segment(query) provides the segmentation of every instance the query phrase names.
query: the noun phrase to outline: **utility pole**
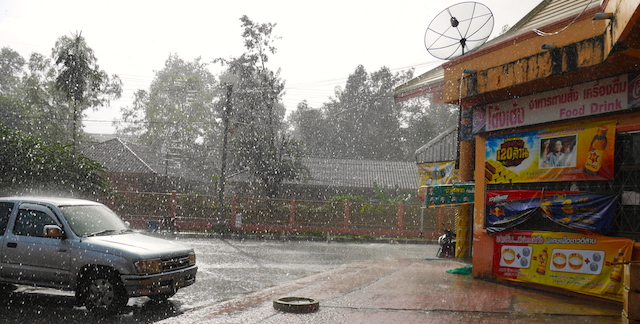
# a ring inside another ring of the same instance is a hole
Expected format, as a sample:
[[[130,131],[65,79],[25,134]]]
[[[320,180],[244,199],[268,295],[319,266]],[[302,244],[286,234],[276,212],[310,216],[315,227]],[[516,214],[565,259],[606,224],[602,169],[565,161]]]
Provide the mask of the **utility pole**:
[[[221,162],[221,166],[219,188],[219,214],[220,220],[224,220],[224,194],[226,178],[226,169],[227,151],[228,135],[230,123],[230,117],[232,109],[232,99],[233,85],[226,85],[226,102],[224,107],[222,116],[223,122],[223,142]]]

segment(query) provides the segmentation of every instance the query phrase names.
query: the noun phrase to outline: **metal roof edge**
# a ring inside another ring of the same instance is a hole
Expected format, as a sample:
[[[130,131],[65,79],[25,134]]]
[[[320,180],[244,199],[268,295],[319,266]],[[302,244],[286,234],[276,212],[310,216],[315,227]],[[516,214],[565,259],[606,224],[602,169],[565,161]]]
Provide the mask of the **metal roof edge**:
[[[440,141],[445,137],[457,130],[458,126],[459,125],[453,125],[447,129],[442,133],[434,138],[426,144],[417,149],[414,154],[417,155],[421,153],[423,151],[429,148]]]

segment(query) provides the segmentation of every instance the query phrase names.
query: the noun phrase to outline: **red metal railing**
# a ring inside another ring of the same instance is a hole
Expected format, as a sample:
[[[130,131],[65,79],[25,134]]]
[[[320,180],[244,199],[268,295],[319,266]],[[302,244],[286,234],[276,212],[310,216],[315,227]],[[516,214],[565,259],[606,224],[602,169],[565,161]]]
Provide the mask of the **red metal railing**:
[[[224,215],[219,215],[217,196],[164,193],[118,192],[115,196],[109,198],[104,202],[135,228],[167,228],[184,231],[188,230],[205,231],[221,226],[241,231],[273,233],[295,233],[317,231],[332,234],[337,234],[387,236],[436,238],[442,231],[442,222],[449,228],[453,228],[455,223],[456,208],[425,209],[417,205],[406,205],[402,203],[395,205],[355,203],[348,200],[343,202],[311,201],[300,201],[294,198],[288,199],[272,199],[231,196],[224,199]]]

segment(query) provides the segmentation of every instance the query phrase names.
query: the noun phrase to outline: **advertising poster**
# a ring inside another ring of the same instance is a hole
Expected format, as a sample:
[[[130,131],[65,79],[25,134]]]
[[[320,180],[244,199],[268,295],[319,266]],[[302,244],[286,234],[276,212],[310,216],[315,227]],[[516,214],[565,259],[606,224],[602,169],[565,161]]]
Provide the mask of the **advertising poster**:
[[[447,184],[451,184],[458,179],[458,173],[455,167],[456,161],[444,161],[446,162],[424,163],[417,163],[419,181],[418,198],[420,201],[424,202],[427,194],[427,187]]]
[[[588,123],[567,127],[548,128],[526,132],[488,137],[486,142],[485,171],[485,178],[489,184],[564,181],[612,180],[614,175],[614,148],[616,128],[616,121]]]
[[[489,236],[521,224],[533,216],[539,216],[540,204],[543,195],[553,195],[567,193],[564,191],[550,191],[545,192],[541,190],[493,190],[487,191],[485,209],[485,228]]]
[[[493,271],[495,276],[514,281],[535,283],[562,288],[567,290],[619,301],[623,301],[623,265],[614,263],[630,260],[634,241],[629,239],[585,234],[550,232],[513,231],[505,231],[495,236]]]
[[[485,214],[485,227],[488,234],[492,235],[520,224],[532,217],[544,217],[557,224],[581,231],[587,231],[605,235],[609,232],[614,219],[617,199],[617,195],[583,192],[556,191],[511,190],[487,191],[487,200]]]

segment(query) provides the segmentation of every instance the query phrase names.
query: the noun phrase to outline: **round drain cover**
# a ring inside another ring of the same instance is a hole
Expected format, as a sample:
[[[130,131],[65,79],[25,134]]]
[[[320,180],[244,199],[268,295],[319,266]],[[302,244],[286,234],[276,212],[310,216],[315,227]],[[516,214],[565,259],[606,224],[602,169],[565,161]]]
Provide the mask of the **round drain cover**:
[[[303,297],[283,297],[273,301],[273,307],[277,310],[286,312],[301,313],[308,313],[316,311],[319,309],[319,302],[315,299]]]

